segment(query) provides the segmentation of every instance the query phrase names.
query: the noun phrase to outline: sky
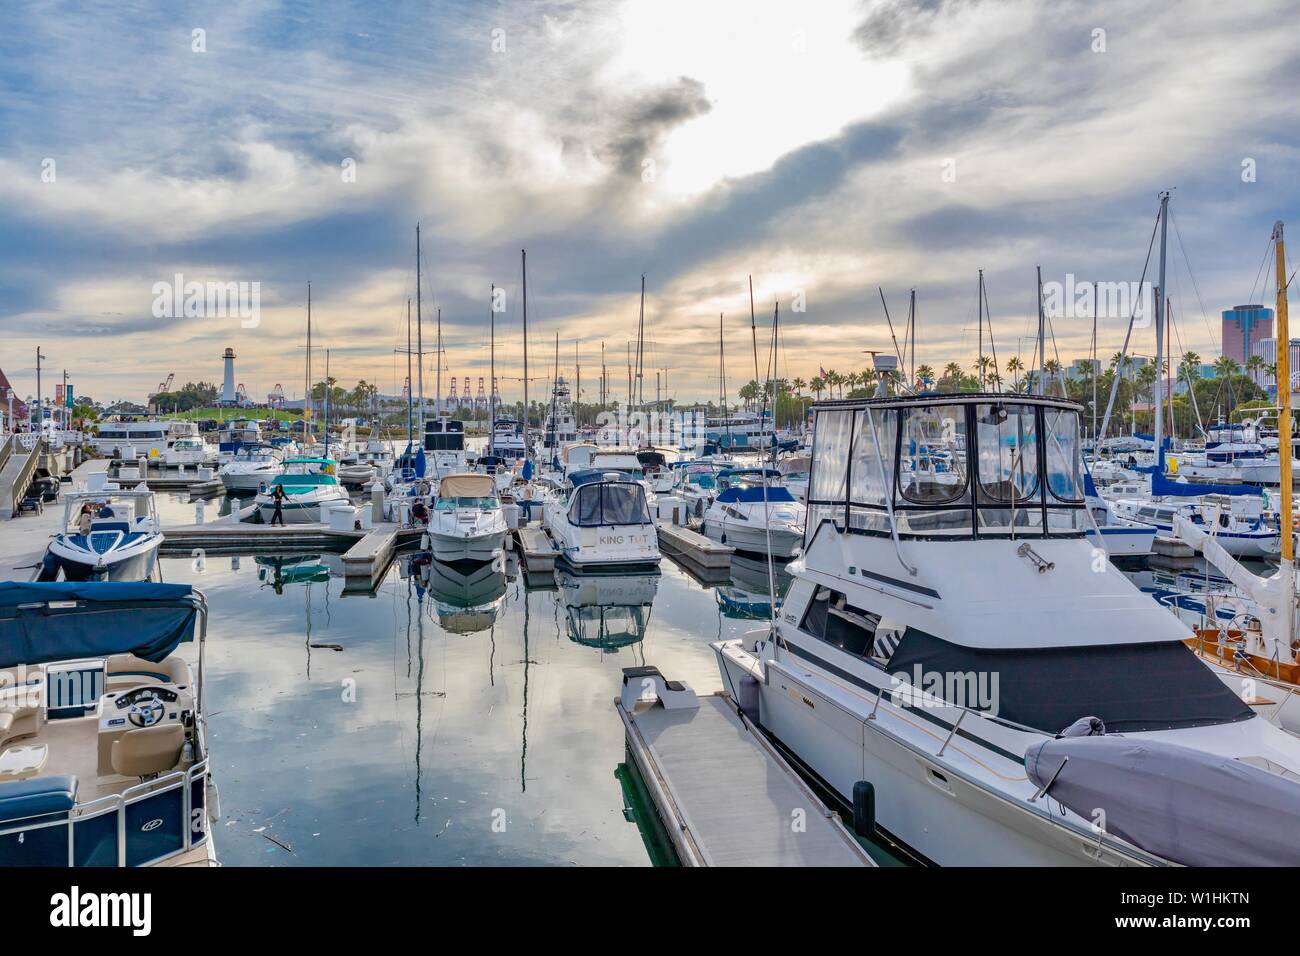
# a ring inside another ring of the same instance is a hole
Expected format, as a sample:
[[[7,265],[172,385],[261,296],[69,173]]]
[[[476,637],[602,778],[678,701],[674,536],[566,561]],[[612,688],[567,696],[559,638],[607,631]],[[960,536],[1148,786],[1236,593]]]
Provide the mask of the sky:
[[[35,393],[35,348],[46,355],[47,384],[66,372],[78,391],[102,401],[145,398],[163,379],[220,381],[223,349],[236,351],[236,377],[258,401],[278,382],[290,398],[303,394],[307,288],[311,282],[313,343],[330,349],[331,375],[398,393],[406,372],[407,299],[416,297],[415,227],[420,224],[425,391],[434,394],[436,327],[441,309],[443,380],[488,375],[492,323],[503,398],[517,400],[523,385],[521,250],[527,250],[528,362],[534,396],[544,391],[555,360],[570,379],[580,363],[584,400],[595,400],[603,343],[613,397],[627,393],[627,343],[636,338],[641,278],[645,275],[645,388],[683,401],[717,396],[721,337],[730,392],[755,375],[748,281],[752,276],[760,366],[765,368],[774,308],[781,311],[780,374],[790,379],[864,368],[867,350],[892,350],[880,290],[900,338],[915,288],[917,362],[972,365],[977,352],[977,281],[982,268],[999,365],[1018,353],[1028,364],[1037,323],[1037,267],[1046,283],[1137,282],[1143,271],[1161,190],[1172,190],[1167,276],[1179,351],[1219,354],[1219,310],[1274,295],[1260,271],[1274,221],[1299,219],[1300,57],[1285,2],[963,2],[959,0],[511,2],[35,2],[8,6],[0,46],[0,365],[23,394]],[[255,320],[230,309],[160,307],[158,284],[257,282]],[[1093,317],[1067,314],[1053,319],[1047,357],[1087,355]],[[1100,317],[1101,354],[1119,350],[1128,315]],[[1138,328],[1131,351],[1154,354],[1154,330]],[[492,314],[491,286],[505,290]]]

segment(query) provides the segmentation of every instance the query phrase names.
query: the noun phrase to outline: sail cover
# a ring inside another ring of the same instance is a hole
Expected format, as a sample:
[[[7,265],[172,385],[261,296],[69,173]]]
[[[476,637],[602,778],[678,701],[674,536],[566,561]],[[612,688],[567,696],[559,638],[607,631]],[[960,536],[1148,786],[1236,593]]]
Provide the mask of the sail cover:
[[[1030,747],[1024,756],[1028,775],[1040,788],[1050,783],[1047,795],[1113,834],[1163,858],[1189,866],[1294,866],[1300,863],[1300,830],[1281,822],[1300,817],[1300,784],[1260,768],[1234,759],[1170,743],[1106,735],[1051,739]]]
[[[154,662],[161,662],[181,643],[192,639],[197,611],[191,586],[147,583],[86,582],[0,582],[0,668],[126,653]]]

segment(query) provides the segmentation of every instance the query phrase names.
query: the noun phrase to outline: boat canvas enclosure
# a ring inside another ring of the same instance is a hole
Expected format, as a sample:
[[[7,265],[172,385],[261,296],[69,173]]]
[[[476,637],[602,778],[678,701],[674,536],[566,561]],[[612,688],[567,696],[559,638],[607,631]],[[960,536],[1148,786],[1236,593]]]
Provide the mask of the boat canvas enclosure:
[[[161,662],[182,643],[193,639],[197,615],[204,605],[200,594],[187,585],[123,582],[0,582],[0,668],[127,653],[154,662]]]

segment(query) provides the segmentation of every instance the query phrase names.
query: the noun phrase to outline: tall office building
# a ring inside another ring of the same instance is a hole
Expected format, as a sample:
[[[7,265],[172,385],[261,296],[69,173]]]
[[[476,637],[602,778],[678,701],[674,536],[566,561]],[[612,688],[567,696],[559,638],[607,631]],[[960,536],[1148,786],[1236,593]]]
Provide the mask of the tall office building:
[[[1273,311],[1259,304],[1237,305],[1222,312],[1222,354],[1232,358],[1243,366],[1251,355],[1255,353],[1258,343],[1273,336]]]

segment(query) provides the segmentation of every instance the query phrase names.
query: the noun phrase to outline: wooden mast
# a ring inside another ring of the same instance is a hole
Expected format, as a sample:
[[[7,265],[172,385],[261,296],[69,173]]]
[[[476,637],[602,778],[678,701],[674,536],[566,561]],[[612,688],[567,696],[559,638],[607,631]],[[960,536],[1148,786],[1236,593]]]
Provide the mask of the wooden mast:
[[[1292,439],[1291,412],[1291,379],[1287,287],[1284,244],[1283,223],[1279,220],[1274,227],[1273,235],[1276,251],[1276,302],[1277,382],[1279,414],[1280,513],[1281,553],[1279,573],[1282,579],[1284,598],[1282,612],[1287,649],[1294,655],[1295,637],[1295,581],[1294,577]]]

